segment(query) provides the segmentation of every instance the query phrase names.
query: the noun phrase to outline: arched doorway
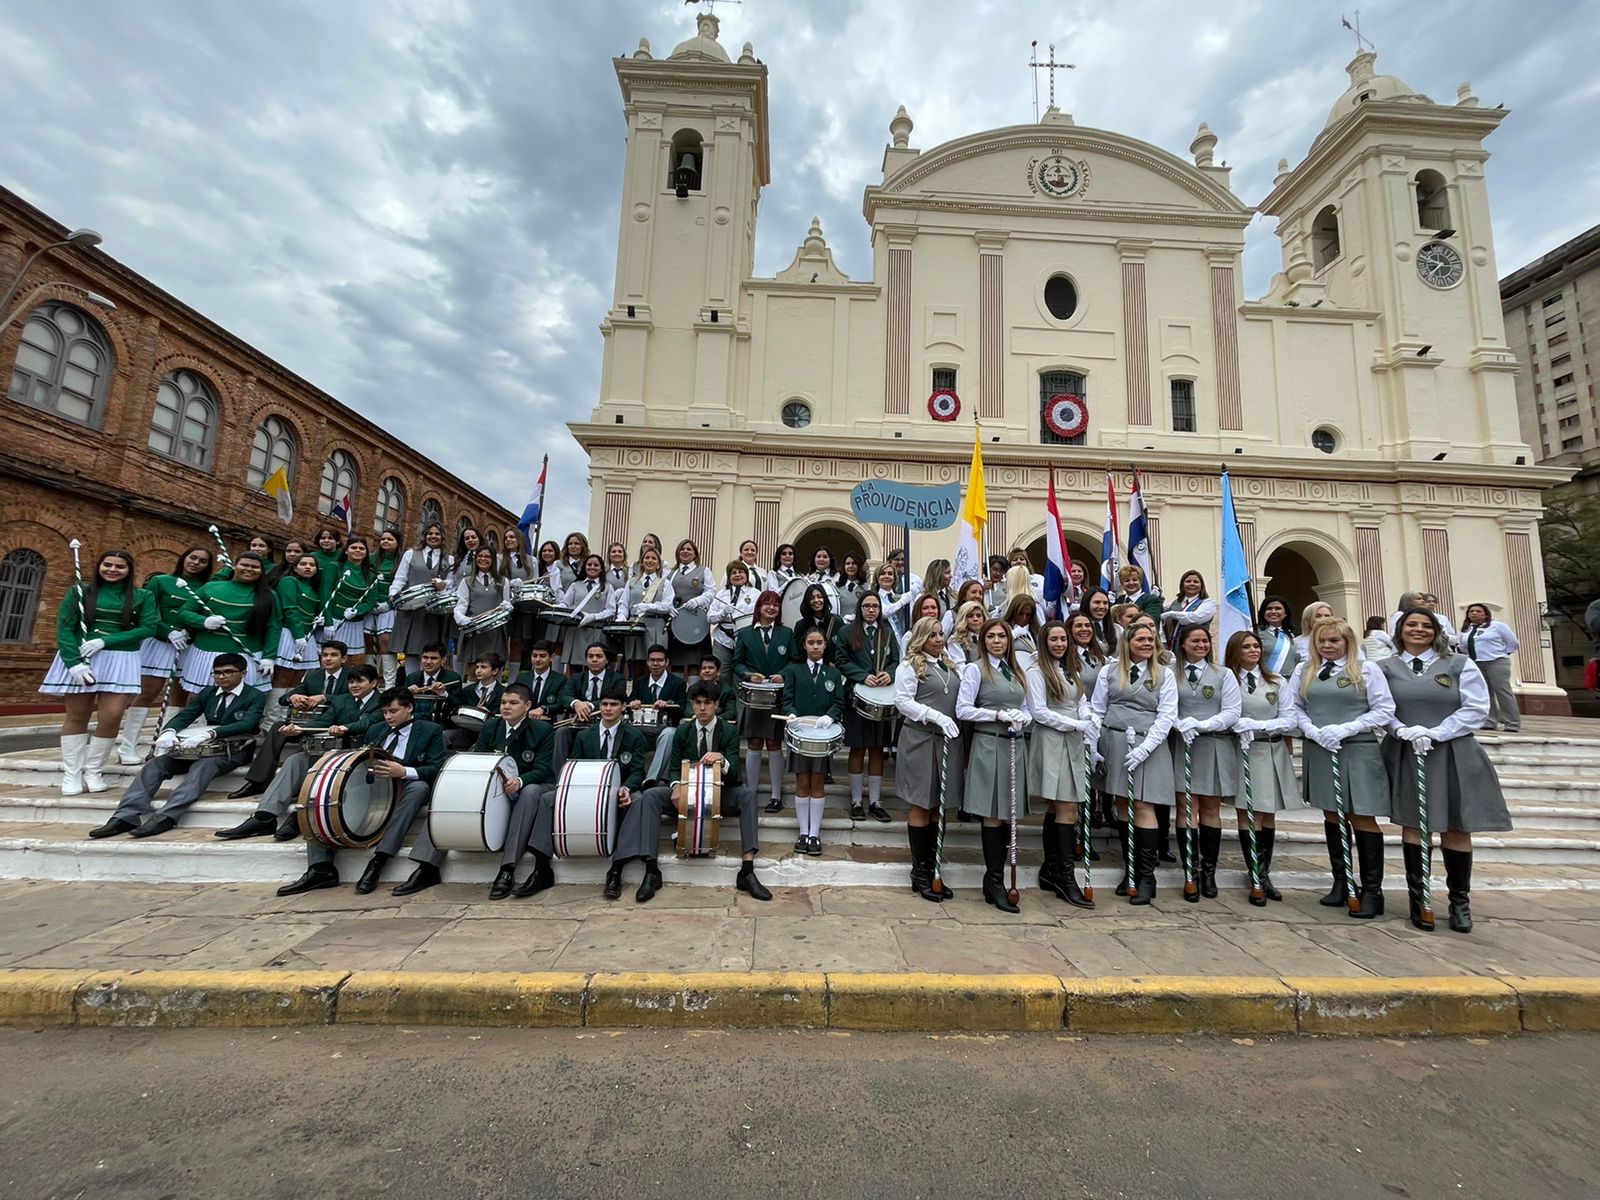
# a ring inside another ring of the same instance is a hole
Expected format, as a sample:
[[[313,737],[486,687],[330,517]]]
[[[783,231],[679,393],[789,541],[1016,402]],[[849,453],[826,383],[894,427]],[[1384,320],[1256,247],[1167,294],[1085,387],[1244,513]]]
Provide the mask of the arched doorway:
[[[865,561],[865,548],[858,536],[850,530],[834,525],[819,525],[808,530],[795,539],[796,563],[803,573],[808,570],[814,553],[818,547],[825,546],[831,553],[836,569],[846,553],[853,553]]]
[[[1338,615],[1350,621],[1359,634],[1366,615],[1353,610],[1359,606],[1357,584],[1346,579],[1341,565],[1328,550],[1309,541],[1293,541],[1280,546],[1270,552],[1257,588],[1257,603],[1266,593],[1282,596],[1289,604],[1292,616],[1297,624],[1305,607],[1317,600],[1328,603]]]

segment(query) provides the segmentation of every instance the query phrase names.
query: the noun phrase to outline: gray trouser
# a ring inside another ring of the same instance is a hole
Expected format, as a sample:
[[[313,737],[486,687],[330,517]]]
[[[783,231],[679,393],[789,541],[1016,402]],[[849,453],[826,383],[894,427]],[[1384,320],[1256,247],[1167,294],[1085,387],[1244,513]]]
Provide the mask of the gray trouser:
[[[397,853],[406,834],[415,819],[427,805],[431,792],[431,786],[420,780],[408,780],[403,783],[399,802],[373,852],[391,857]],[[309,865],[332,864],[338,851],[317,841],[307,841],[307,860]]]
[[[570,754],[572,746],[579,729],[576,725],[554,729],[552,749],[552,770],[558,778]]]
[[[675,731],[671,726],[659,732],[649,767],[645,777],[647,781],[656,781],[665,780],[671,753],[671,748]]]
[[[145,764],[132,784],[128,786],[114,815],[119,820],[138,821],[151,811],[156,793],[165,781],[181,775],[184,779],[173,791],[162,808],[161,815],[177,818],[202,795],[210,783],[219,776],[245,765],[251,760],[248,755],[231,758],[211,756],[195,760],[179,760],[170,755],[160,755]]]
[[[724,647],[714,641],[712,652],[718,663],[723,676],[727,676],[732,671],[733,647]]]
[[[526,851],[540,801],[540,793],[549,789],[532,785],[524,785],[513,800],[510,811],[505,839],[500,860],[502,867],[514,866]],[[435,847],[426,824],[418,837],[409,856],[414,861],[440,867],[449,851]]]
[[[1510,731],[1520,730],[1520,713],[1512,687],[1511,665],[1509,657],[1477,662],[1490,691],[1490,704],[1489,721],[1502,723]]]
[[[618,832],[612,858],[614,863],[621,864],[635,858],[658,858],[662,826],[660,800],[663,789],[653,788],[632,793],[631,803],[619,812]]]
[[[739,818],[741,853],[755,853],[759,848],[759,835],[758,828],[760,807],[755,801],[755,790],[747,786],[732,788],[724,786],[719,801],[720,814],[725,821],[734,816]],[[659,786],[648,790],[645,794],[645,799],[653,799],[659,813],[676,810],[669,787]]]
[[[302,751],[290,755],[284,759],[258,804],[258,812],[283,818],[296,799],[311,765],[310,755]]]

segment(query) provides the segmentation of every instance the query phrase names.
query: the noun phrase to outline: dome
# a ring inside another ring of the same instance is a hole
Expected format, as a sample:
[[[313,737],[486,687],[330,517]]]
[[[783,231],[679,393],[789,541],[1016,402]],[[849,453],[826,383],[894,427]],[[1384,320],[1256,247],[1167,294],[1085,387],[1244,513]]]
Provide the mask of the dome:
[[[1428,104],[1433,103],[1426,96],[1416,92],[1398,76],[1377,74],[1373,70],[1376,54],[1370,51],[1362,51],[1348,64],[1347,69],[1352,84],[1333,106],[1323,129],[1330,128],[1355,111],[1361,104],[1373,101],[1411,101]]]
[[[697,35],[677,45],[669,57],[674,60],[685,59],[696,59],[726,63],[731,61],[727,53],[716,40],[719,27],[719,20],[712,13],[701,13],[697,18]]]

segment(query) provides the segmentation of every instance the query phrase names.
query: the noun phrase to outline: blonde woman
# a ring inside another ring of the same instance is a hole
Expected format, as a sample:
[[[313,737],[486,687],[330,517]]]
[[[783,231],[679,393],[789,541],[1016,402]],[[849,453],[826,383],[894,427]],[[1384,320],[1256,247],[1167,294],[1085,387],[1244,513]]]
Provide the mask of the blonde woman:
[[[1004,875],[1013,817],[1026,815],[1027,746],[1022,736],[1032,720],[1026,709],[1026,694],[1024,677],[1015,655],[1009,626],[1001,619],[990,619],[980,632],[983,651],[977,661],[964,665],[956,707],[956,719],[971,722],[973,735],[964,783],[963,808],[982,822],[981,835],[985,870],[983,892],[986,902],[1009,914],[1020,910],[1009,901]]]
[[[1038,617],[1039,607],[1031,592],[1025,590],[1020,593],[1012,592],[1002,616],[1010,627],[1019,661],[1024,670],[1032,666],[1038,657],[1041,637],[1041,630]]]
[[[937,831],[932,822],[934,812],[942,807],[949,814],[960,808],[964,767],[963,745],[955,715],[961,680],[961,666],[946,653],[945,635],[936,614],[918,619],[910,632],[906,656],[897,666],[894,679],[896,707],[902,717],[897,745],[895,793],[908,804],[908,838],[912,859],[911,888],[925,899],[937,902],[953,896],[953,891],[933,891]]]
[[[1392,724],[1396,708],[1384,674],[1377,665],[1359,661],[1356,634],[1344,620],[1328,617],[1310,627],[1311,657],[1297,665],[1289,686],[1298,726],[1306,740],[1303,747],[1302,790],[1307,803],[1325,811],[1325,839],[1335,883],[1319,903],[1328,907],[1345,906],[1351,898],[1333,772],[1334,753],[1339,759],[1344,812],[1348,813],[1359,861],[1358,905],[1349,915],[1367,920],[1383,914],[1383,838],[1376,821],[1391,815],[1389,782],[1375,732]]]
[[[980,636],[984,623],[988,619],[983,601],[979,599],[966,601],[956,611],[948,637],[947,652],[958,663],[977,663],[981,653]]]
[[[1043,829],[1044,864],[1039,875],[1039,885],[1075,907],[1093,908],[1095,903],[1084,895],[1076,880],[1075,868],[1079,813],[1092,799],[1085,789],[1085,734],[1094,724],[1079,678],[1080,660],[1065,622],[1051,621],[1042,628],[1042,649],[1033,665],[1025,669],[1028,710],[1034,723],[1028,757],[1028,795],[1046,808]]]
[[[1303,609],[1299,627],[1304,632],[1294,639],[1295,661],[1299,665],[1309,661],[1319,661],[1310,647],[1310,632],[1314,624],[1322,620],[1337,619],[1331,607],[1325,602],[1317,601],[1308,605]]]

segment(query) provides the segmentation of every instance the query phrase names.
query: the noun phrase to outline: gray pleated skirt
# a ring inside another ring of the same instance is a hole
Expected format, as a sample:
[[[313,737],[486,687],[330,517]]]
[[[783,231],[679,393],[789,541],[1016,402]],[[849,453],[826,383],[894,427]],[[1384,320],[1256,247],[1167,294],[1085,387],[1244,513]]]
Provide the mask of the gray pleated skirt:
[[[1082,803],[1086,798],[1084,794],[1084,738],[1080,732],[1065,732],[1036,723],[1031,726],[1028,759],[1028,794],[1032,799],[1050,803]]]
[[[1468,735],[1435,745],[1425,759],[1429,834],[1448,832],[1502,832],[1512,830],[1512,823],[1495,769],[1475,737]],[[1391,789],[1393,822],[1407,828],[1419,828],[1420,813],[1416,783],[1415,752],[1410,744],[1397,737],[1388,737],[1382,749]]]
[[[1356,815],[1389,818],[1391,810],[1389,780],[1376,738],[1369,734],[1344,742],[1339,753],[1345,809]],[[1333,789],[1332,756],[1318,744],[1308,738],[1303,741],[1302,777],[1302,793],[1307,805],[1329,811],[1337,811]]]
[[[1251,782],[1251,807],[1258,813],[1299,810],[1304,807],[1299,783],[1296,778],[1288,738],[1275,742],[1253,741],[1250,750]],[[1234,804],[1241,810],[1246,807],[1243,773],[1241,768],[1238,791],[1234,795]]]
[[[961,808],[964,791],[965,757],[962,738],[946,739],[942,732],[909,720],[902,720],[895,763],[895,796],[915,807],[930,810],[938,808],[942,747],[946,755],[944,769],[946,791],[944,803],[948,815]]]
[[[1199,734],[1189,747],[1190,769],[1187,789],[1195,795],[1218,796],[1232,796],[1240,786],[1239,756],[1237,738],[1230,734]],[[1184,792],[1186,783],[1184,744],[1182,736],[1175,732],[1169,735],[1168,746],[1171,753],[1176,792]]]
[[[1004,728],[994,723],[975,724],[966,768],[962,806],[972,817],[1011,820],[1013,810],[1012,773],[1012,751],[1015,750],[1015,815],[1019,818],[1027,814],[1028,741],[1023,735],[1011,739],[988,731]],[[898,773],[900,763],[897,756],[896,767]]]

